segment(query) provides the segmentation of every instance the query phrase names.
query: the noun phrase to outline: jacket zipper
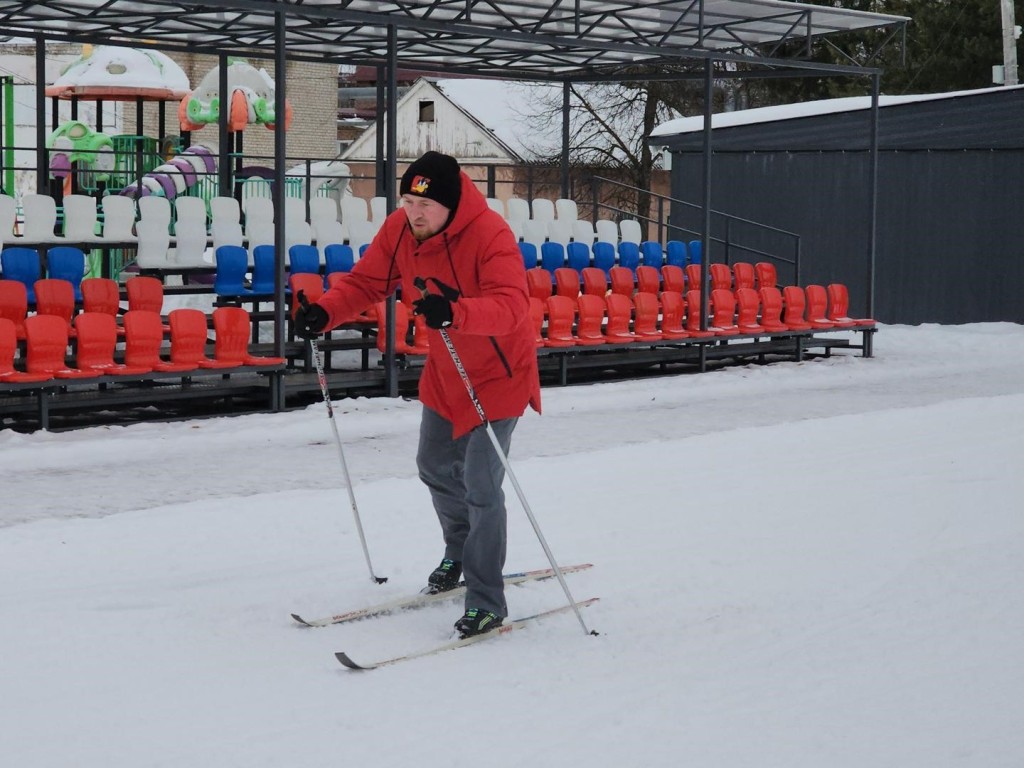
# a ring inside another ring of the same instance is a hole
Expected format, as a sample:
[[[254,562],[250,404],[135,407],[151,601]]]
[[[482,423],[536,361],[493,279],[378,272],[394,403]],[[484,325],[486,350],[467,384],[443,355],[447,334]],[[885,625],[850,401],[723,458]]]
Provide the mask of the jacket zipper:
[[[490,336],[489,338],[506,372],[508,378],[512,378],[513,374],[509,364],[498,343],[494,336]]]

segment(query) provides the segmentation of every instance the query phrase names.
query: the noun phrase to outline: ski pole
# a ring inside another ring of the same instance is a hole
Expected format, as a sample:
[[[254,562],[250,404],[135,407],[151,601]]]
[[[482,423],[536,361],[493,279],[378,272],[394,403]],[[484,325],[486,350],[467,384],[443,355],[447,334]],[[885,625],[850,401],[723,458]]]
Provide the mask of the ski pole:
[[[596,631],[589,630],[561,570],[550,549],[506,455],[487,417],[446,328],[441,328],[439,331],[455,366],[502,465],[513,486],[540,543],[565,594],[581,626],[586,634],[598,635]],[[453,289],[435,278],[431,278],[441,291],[445,298],[451,301],[459,295]],[[424,297],[428,295],[426,283],[422,277],[416,277],[413,283]]]
[[[317,339],[309,339],[314,358],[319,383],[323,398],[331,425],[350,502],[359,538],[371,578],[376,584],[384,584],[388,578],[376,576],[373,569],[349,472],[337,425],[334,416],[320,348]],[[304,291],[299,290],[297,294],[299,302],[303,309],[308,309],[310,305]]]

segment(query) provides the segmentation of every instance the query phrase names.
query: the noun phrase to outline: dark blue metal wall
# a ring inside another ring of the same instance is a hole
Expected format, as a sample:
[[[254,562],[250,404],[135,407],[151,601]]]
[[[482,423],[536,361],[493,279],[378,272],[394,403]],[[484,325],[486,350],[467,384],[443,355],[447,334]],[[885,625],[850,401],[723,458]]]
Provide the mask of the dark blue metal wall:
[[[952,99],[882,109],[880,119],[879,186],[874,317],[885,323],[960,323],[986,321],[1024,322],[1024,91],[1010,91],[975,101]],[[814,118],[814,131],[804,119],[760,125],[714,131],[713,146],[730,148],[714,154],[712,168],[712,208],[801,234],[801,284],[843,281],[850,287],[852,314],[867,312],[869,256],[868,216],[869,196],[868,112]],[[682,135],[683,150],[673,152],[672,196],[692,202],[702,199],[702,159],[692,142],[698,137]],[[752,232],[739,235],[733,230],[730,238],[772,251],[771,243]],[[699,232],[699,214],[681,214],[672,223]],[[787,126],[801,126],[789,139],[799,150],[781,150]],[[724,224],[716,216],[711,236],[725,238]],[[712,248],[711,260],[725,260],[724,248],[719,243]],[[781,265],[780,282],[793,281],[792,268]],[[732,250],[731,260],[751,260],[741,251]],[[837,143],[850,147],[850,151],[835,150]],[[741,149],[742,145],[777,148]],[[967,149],[987,145],[997,148]]]

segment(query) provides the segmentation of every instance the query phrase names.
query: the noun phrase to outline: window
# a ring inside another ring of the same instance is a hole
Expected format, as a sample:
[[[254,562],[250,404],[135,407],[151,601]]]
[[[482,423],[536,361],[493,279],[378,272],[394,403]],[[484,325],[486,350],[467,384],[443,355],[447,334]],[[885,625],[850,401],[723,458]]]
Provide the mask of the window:
[[[424,100],[419,102],[419,122],[435,122],[435,104],[433,100]]]

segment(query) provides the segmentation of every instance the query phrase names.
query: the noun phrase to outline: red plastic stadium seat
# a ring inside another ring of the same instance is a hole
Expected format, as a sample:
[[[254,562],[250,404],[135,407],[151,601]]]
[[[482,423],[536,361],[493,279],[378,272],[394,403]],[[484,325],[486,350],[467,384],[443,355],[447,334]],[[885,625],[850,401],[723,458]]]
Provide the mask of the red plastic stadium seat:
[[[22,341],[25,337],[24,321],[27,315],[28,301],[27,289],[24,283],[16,280],[0,279],[0,317],[10,320],[15,327],[16,338]]]
[[[120,309],[120,290],[117,281],[109,278],[95,277],[83,279],[80,288],[82,296],[82,307],[84,312],[109,314],[117,320]],[[123,329],[119,324],[116,331],[119,336],[123,336]]]
[[[765,332],[765,327],[758,322],[758,315],[760,307],[760,300],[757,291],[750,287],[738,288],[735,293],[737,308],[737,317],[736,324],[742,334],[753,334]]]
[[[578,344],[594,346],[606,343],[602,330],[605,316],[606,303],[603,295],[599,296],[587,294],[582,294],[577,298],[578,324],[576,335]]]
[[[553,282],[551,273],[541,267],[535,267],[526,271],[528,284],[529,295],[534,296],[544,301],[552,295]]]
[[[546,303],[533,296],[529,296],[530,308],[529,310],[531,322],[535,333],[535,342],[537,347],[544,347],[543,329],[546,309]]]
[[[852,318],[848,316],[849,299],[847,285],[840,283],[833,283],[828,285],[827,290],[829,305],[827,317],[841,327],[874,326],[876,321],[870,318]]]
[[[223,362],[233,362],[237,365],[273,365],[285,363],[285,358],[257,356],[250,354],[248,349],[251,330],[249,313],[244,308],[224,306],[216,308],[213,313],[213,320],[215,336],[214,359]]]
[[[580,293],[580,282],[581,278],[580,273],[574,269],[567,267],[559,267],[554,271],[555,283],[555,290],[556,294],[575,300]]]
[[[320,276],[309,273],[290,273],[288,279],[289,287],[291,291],[291,306],[290,315],[293,322],[299,305],[298,294],[301,291],[310,304],[316,303],[322,296],[324,292],[323,281]]]
[[[64,320],[70,337],[74,337],[76,333],[72,327],[72,322],[75,312],[75,301],[74,288],[71,282],[63,279],[46,278],[35,281],[34,286],[36,297],[36,314],[56,316]]]
[[[777,287],[777,271],[775,265],[769,262],[759,262],[755,264],[755,271],[757,279],[757,285],[758,289],[765,288],[773,288]]]
[[[130,310],[124,315],[125,337],[125,364],[132,367],[142,367],[158,372],[179,372],[194,370],[196,366],[189,364],[167,362],[161,359],[160,354],[163,341],[164,327],[160,316],[156,311],[140,310]]]
[[[713,263],[708,266],[712,290],[732,290],[732,273],[729,266],[721,263]]]
[[[0,383],[25,383],[47,381],[53,377],[48,373],[40,373],[32,374],[19,371],[14,368],[14,359],[18,340],[14,322],[6,318],[0,317]]]
[[[684,270],[686,279],[687,291],[696,290],[701,291],[701,276],[702,264],[699,263],[687,264]]]
[[[630,330],[630,324],[632,317],[632,303],[630,299],[622,294],[612,292],[605,297],[607,317],[605,332],[606,340],[610,343],[634,342],[636,337]]]
[[[766,332],[775,333],[789,331],[788,326],[782,322],[781,318],[783,307],[782,295],[778,288],[770,286],[760,288],[759,292],[762,308],[760,323]]]
[[[637,292],[649,293],[655,296],[660,292],[660,270],[652,266],[640,265],[636,269]]]
[[[421,346],[410,342],[409,338],[410,330],[410,309],[404,302],[395,301],[395,354],[423,355],[427,353],[428,349],[426,345]],[[380,301],[375,306],[375,312],[377,327],[377,348],[383,355],[386,350],[388,328],[387,319],[387,301]]]
[[[201,310],[194,308],[180,308],[171,311],[168,316],[171,342],[170,355],[171,363],[188,365],[192,368],[221,368],[234,367],[233,363],[222,362],[209,358],[206,353],[209,337],[208,316]]]
[[[689,336],[693,338],[709,338],[715,335],[712,330],[701,330],[701,290],[691,290],[686,293],[685,299],[686,303],[686,330]]]
[[[611,289],[611,293],[622,295],[627,298],[631,298],[634,291],[634,272],[626,267],[614,266],[609,269]]]
[[[116,317],[120,308],[120,293],[118,283],[111,278],[94,277],[84,279],[81,284],[83,311],[88,312],[109,314]]]
[[[34,315],[26,319],[26,371],[31,374],[47,374],[58,379],[70,379],[89,378],[100,375],[94,372],[70,368],[66,365],[66,356],[69,339],[66,321],[54,315]]]
[[[803,288],[799,286],[786,286],[783,290],[783,299],[784,309],[782,321],[790,330],[798,331],[811,330],[812,326],[805,319],[806,300]]]
[[[603,269],[593,267],[586,267],[582,270],[583,290],[584,294],[596,296],[603,298],[608,291],[608,278]]]
[[[148,373],[151,369],[143,366],[128,366],[114,362],[114,353],[118,337],[118,328],[116,320],[112,315],[102,312],[83,312],[76,318],[75,323],[77,331],[76,364],[79,369],[105,375],[136,375]]]
[[[149,276],[135,276],[126,281],[125,286],[128,300],[129,310],[144,310],[161,314],[163,310],[164,291],[162,282],[157,278]]]
[[[712,317],[709,329],[717,336],[731,336],[740,334],[740,329],[735,323],[735,297],[731,289],[721,288],[711,290]]]
[[[683,326],[685,306],[682,293],[666,290],[661,293],[660,298],[662,310],[662,316],[661,331],[664,339],[681,339],[689,336]]]
[[[136,276],[126,280],[125,287],[128,299],[128,309],[154,312],[162,316],[164,296],[163,284],[160,279],[148,276]],[[169,332],[169,326],[164,322],[161,327],[164,333]]]
[[[572,333],[572,329],[575,318],[576,301],[560,294],[547,298],[547,310],[548,318],[547,335],[545,341],[545,347],[564,347],[575,346],[576,340]]]
[[[806,309],[806,322],[816,329],[827,329],[835,327],[836,323],[826,318],[827,304],[827,296],[826,289],[820,285],[812,284],[805,287]]]
[[[681,297],[685,290],[685,274],[682,267],[666,264],[661,268],[662,288],[664,292],[678,293]]]
[[[652,341],[662,339],[662,334],[657,328],[658,321],[660,314],[660,307],[657,294],[646,292],[639,292],[633,296],[634,310],[634,322],[633,331],[638,341]]]
[[[732,267],[734,283],[733,290],[735,291],[741,288],[745,288],[754,289],[756,281],[756,272],[754,266],[748,262],[735,262]]]

